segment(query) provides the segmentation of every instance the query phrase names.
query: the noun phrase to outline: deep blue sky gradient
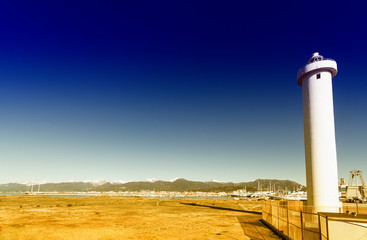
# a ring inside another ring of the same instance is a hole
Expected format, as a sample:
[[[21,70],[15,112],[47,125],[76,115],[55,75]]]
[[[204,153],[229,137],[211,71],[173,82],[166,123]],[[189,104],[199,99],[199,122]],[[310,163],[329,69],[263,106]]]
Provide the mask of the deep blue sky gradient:
[[[21,1],[0,4],[0,159],[2,165],[0,182],[39,180],[59,181],[103,178],[111,180],[140,180],[153,177],[166,180],[176,177],[198,180],[246,181],[261,178],[291,179],[305,184],[302,105],[302,92],[296,81],[296,71],[305,64],[315,50],[338,61],[339,72],[333,81],[339,176],[348,178],[349,170],[359,169],[367,173],[367,129],[366,125],[367,107],[367,31],[365,7],[356,3],[314,2],[298,5],[296,1],[247,3],[240,1],[203,3],[182,1],[110,1],[54,1],[36,2]]]

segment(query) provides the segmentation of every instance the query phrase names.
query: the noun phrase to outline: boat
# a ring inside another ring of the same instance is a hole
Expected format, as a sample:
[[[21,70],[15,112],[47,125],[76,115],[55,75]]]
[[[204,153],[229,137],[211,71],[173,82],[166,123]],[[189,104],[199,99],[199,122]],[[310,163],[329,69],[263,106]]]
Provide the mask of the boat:
[[[33,192],[33,183],[32,181],[31,187],[31,191],[29,192],[25,192],[25,195],[37,195],[44,194],[44,192],[40,192],[40,182],[38,185],[38,191],[37,192]]]

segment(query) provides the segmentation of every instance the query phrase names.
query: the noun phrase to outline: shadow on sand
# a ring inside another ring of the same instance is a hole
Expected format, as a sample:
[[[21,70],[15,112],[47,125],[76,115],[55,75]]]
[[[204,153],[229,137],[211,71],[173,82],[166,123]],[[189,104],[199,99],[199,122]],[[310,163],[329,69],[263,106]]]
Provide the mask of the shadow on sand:
[[[261,215],[263,213],[255,211],[242,210],[230,208],[220,207],[216,206],[204,205],[193,203],[185,203],[181,202],[180,204],[187,205],[195,206],[204,207],[215,209],[221,210],[234,211],[238,212],[249,213]]]
[[[245,239],[260,240],[281,240],[281,238],[275,234],[260,221],[261,217],[261,212],[245,210],[241,210],[237,209],[222,207],[192,203],[186,203],[180,202],[180,204],[187,205],[210,208],[220,210],[240,212],[246,214],[236,217],[244,233],[247,238]]]

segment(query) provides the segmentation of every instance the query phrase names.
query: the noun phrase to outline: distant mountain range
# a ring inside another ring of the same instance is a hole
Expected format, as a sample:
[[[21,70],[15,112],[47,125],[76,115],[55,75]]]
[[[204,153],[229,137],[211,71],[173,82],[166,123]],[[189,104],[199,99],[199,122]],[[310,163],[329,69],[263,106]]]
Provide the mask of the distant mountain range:
[[[288,180],[264,179],[258,179],[253,181],[236,183],[230,182],[206,181],[207,182],[192,181],[181,178],[177,178],[170,181],[164,181],[153,179],[149,179],[144,181],[122,182],[111,182],[104,180],[100,180],[80,182],[43,183],[40,187],[40,191],[45,192],[82,192],[95,191],[99,192],[116,191],[140,191],[144,190],[151,191],[176,191],[180,192],[185,191],[220,192],[230,192],[241,189],[246,189],[248,191],[254,191],[261,190],[265,191],[269,190],[270,184],[278,190],[305,190],[304,186],[296,182]],[[25,183],[14,183],[0,184],[0,192],[26,192],[31,190],[31,182]],[[34,184],[33,188],[35,192],[38,188],[38,184]]]

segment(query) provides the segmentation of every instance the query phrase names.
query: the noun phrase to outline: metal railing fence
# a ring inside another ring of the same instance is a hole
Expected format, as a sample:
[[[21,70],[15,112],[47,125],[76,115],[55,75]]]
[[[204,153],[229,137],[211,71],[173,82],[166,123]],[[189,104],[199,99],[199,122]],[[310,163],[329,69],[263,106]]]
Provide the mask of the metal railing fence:
[[[361,239],[367,239],[367,216],[360,215],[359,219],[350,217],[357,216],[357,214],[352,215],[350,211],[354,208],[360,212],[364,212],[367,208],[351,204],[344,206],[338,212],[349,211],[349,214],[341,213],[313,213],[314,209],[311,207],[304,207],[301,201],[269,201],[263,203],[262,210],[262,219],[285,235],[295,240],[304,240],[315,239],[319,240],[342,239],[357,239],[339,232],[339,231],[352,232],[356,235],[366,237]],[[349,231],[343,231],[340,229],[346,229]]]
[[[305,212],[301,211],[302,205],[293,204],[297,202],[273,201],[275,202],[264,202],[262,210],[262,219],[286,235],[293,239],[313,239],[313,236],[319,236],[318,218],[317,214]],[[294,203],[289,205],[288,203]]]
[[[320,240],[335,240],[354,239],[358,240],[367,239],[367,215],[364,214],[362,215],[341,214],[336,215],[331,213],[319,213],[320,229]]]

